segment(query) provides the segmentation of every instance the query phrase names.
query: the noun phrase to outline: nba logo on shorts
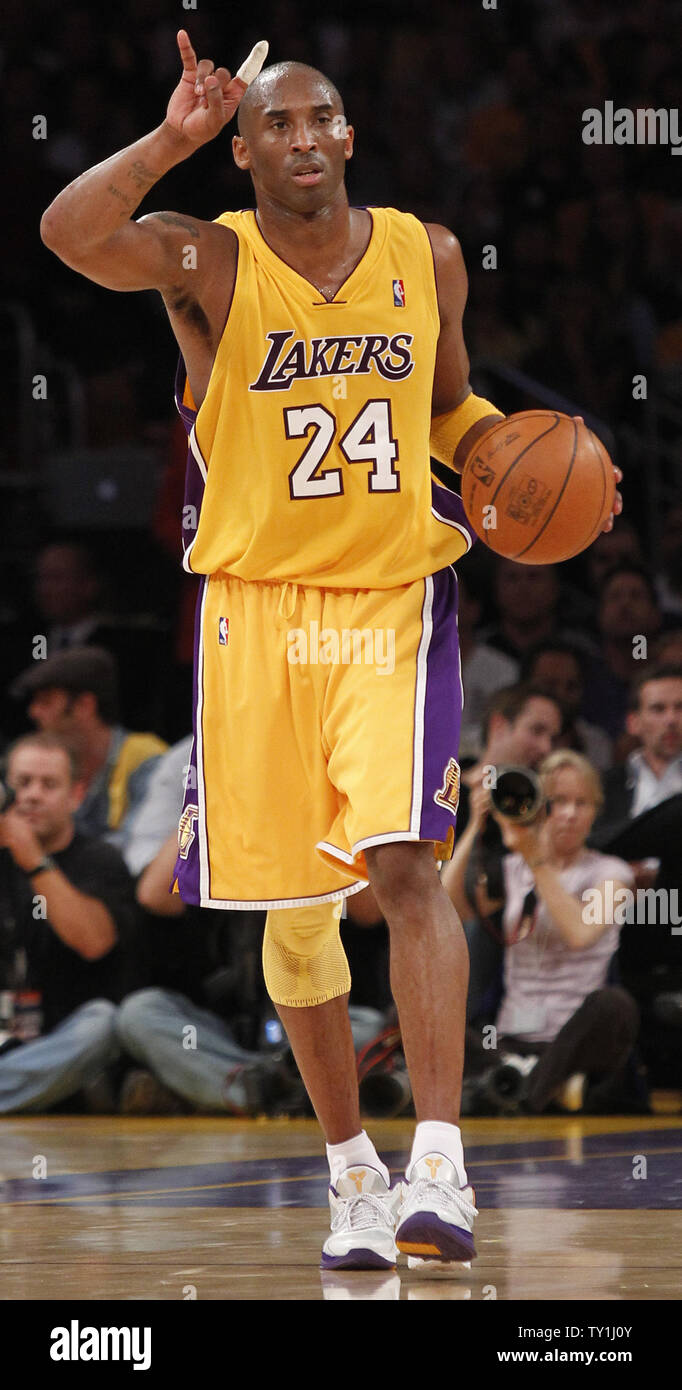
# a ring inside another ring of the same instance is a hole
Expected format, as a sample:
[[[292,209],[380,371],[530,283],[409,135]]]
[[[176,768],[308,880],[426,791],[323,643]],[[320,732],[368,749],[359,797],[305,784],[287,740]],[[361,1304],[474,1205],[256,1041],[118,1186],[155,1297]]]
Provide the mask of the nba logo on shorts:
[[[405,307],[406,301],[404,283],[402,279],[394,279],[392,283],[393,287],[393,291],[394,307]]]
[[[227,646],[229,635],[229,620],[224,617],[219,617],[219,645]]]

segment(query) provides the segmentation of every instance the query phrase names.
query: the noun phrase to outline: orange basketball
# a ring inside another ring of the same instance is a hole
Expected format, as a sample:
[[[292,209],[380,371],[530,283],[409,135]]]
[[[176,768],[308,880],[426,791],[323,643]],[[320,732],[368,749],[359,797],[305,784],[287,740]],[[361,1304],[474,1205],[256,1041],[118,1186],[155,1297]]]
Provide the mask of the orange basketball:
[[[469,519],[475,531],[492,551],[521,563],[548,564],[565,561],[581,553],[596,539],[614,507],[615,481],[612,462],[602,443],[581,420],[550,410],[533,410],[511,415],[484,434],[468,458],[462,472],[462,499]]]

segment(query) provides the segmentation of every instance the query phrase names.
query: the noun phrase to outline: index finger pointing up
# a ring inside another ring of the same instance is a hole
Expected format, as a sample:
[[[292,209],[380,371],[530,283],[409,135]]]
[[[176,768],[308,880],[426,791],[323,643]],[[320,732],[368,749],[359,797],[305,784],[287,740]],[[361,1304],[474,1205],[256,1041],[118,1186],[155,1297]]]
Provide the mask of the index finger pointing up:
[[[190,41],[188,33],[183,29],[178,32],[177,37],[177,42],[185,73],[194,72],[197,66],[197,60],[195,52]]]

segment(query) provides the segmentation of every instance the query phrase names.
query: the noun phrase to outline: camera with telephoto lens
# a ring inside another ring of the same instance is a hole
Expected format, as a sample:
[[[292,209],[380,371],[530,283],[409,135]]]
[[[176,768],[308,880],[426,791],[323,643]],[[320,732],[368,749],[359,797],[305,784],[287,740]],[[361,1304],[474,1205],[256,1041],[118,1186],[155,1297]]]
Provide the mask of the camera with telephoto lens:
[[[502,1057],[500,1064],[489,1072],[484,1079],[483,1088],[486,1097],[498,1113],[516,1113],[527,1092],[528,1079],[538,1060],[536,1055],[524,1057],[514,1054],[507,1054]]]
[[[394,1118],[408,1112],[414,1113],[411,1087],[403,1051],[399,1026],[392,1020],[381,1032],[361,1049],[357,1057],[359,1092],[361,1113],[376,1118]]]
[[[536,820],[546,806],[546,801],[539,778],[532,769],[514,766],[497,767],[495,784],[491,789],[491,801],[498,814],[519,824],[528,824]]]
[[[15,800],[15,790],[0,776],[0,815],[6,812],[11,807]]]

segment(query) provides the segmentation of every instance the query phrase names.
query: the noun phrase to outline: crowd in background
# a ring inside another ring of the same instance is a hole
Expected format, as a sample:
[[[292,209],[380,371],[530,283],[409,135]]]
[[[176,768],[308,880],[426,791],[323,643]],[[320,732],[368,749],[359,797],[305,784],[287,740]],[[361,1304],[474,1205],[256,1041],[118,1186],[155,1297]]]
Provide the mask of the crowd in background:
[[[37,233],[41,212],[67,181],[160,123],[177,76],[176,28],[185,23],[197,51],[235,68],[258,37],[270,39],[270,60],[298,59],[326,70],[341,90],[357,140],[347,180],[352,203],[393,205],[454,229],[462,244],[471,282],[464,337],[492,398],[506,412],[529,402],[508,379],[484,377],[491,361],[528,374],[601,421],[607,431],[642,430],[643,402],[632,393],[635,373],[682,405],[682,215],[671,152],[664,146],[586,145],[581,138],[583,110],[605,104],[682,108],[682,4],[661,0],[644,7],[607,0],[528,0],[494,9],[435,1],[424,14],[396,0],[324,9],[296,0],[263,0],[256,17],[203,6],[177,16],[163,0],[123,3],[103,18],[94,6],[34,3],[6,11],[0,23],[4,152],[13,198],[0,267],[0,301],[20,303],[29,314],[47,361],[68,360],[82,382],[86,443],[94,448],[145,442],[160,461],[156,507],[131,530],[58,530],[36,496],[30,532],[20,529],[8,548],[0,605],[0,738],[4,748],[37,729],[45,739],[17,746],[19,796],[36,798],[35,820],[76,894],[68,921],[98,900],[95,938],[35,921],[24,870],[5,843],[0,852],[2,989],[21,1001],[22,1032],[0,1030],[0,1112],[68,1104],[140,1112],[306,1113],[306,1102],[259,973],[261,913],[226,914],[169,903],[168,892],[188,749],[194,581],[179,566],[185,436],[171,409],[175,348],[158,295],[114,295],[75,275],[46,251]],[[652,531],[644,447],[624,480],[625,516],[576,562],[559,567],[518,566],[478,546],[457,568],[465,712],[462,739],[463,797],[458,834],[465,832],[478,768],[503,758],[537,768],[554,749],[578,753],[603,777],[589,844],[630,867],[630,884],[677,888],[682,832],[682,489],[664,488]],[[680,1083],[680,936],[625,927],[605,966],[602,988],[625,990],[633,1001],[609,1094],[602,1088],[593,1106],[647,1106],[647,1086]],[[353,973],[353,1023],[358,1052],[391,1022],[387,930],[367,893],[351,899],[343,931]],[[170,173],[138,211],[168,207],[206,218],[252,203],[251,187],[233,164],[227,135]],[[481,911],[480,884],[463,897],[472,956],[469,1029],[495,1022],[505,981],[498,948],[504,937],[504,872],[501,892]],[[485,1106],[482,1060],[471,1065],[473,1108]],[[11,426],[2,447],[2,471],[14,469]],[[539,727],[518,692],[545,705]],[[32,928],[17,957],[14,933],[24,919]],[[74,769],[60,739],[78,750]],[[100,847],[89,862],[87,835]]]

